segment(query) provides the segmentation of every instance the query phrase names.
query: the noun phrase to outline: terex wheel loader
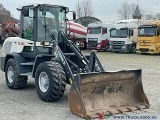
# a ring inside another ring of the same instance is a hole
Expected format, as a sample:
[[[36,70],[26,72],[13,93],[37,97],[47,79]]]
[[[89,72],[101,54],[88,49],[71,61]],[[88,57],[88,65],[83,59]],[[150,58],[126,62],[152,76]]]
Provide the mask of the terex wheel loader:
[[[17,8],[21,12],[20,25],[20,37],[10,37],[6,39],[3,45],[3,56],[0,58],[1,62],[1,69],[5,74],[6,82],[7,86],[11,89],[18,89],[26,87],[28,76],[35,78],[35,84],[37,93],[40,99],[44,101],[56,101],[62,98],[64,93],[66,84],[72,84],[68,95],[69,106],[72,113],[85,118],[93,118],[97,117],[101,114],[115,114],[130,111],[138,110],[149,107],[149,103],[147,98],[143,90],[141,78],[141,70],[125,70],[113,72],[105,72],[97,56],[95,51],[93,51],[88,55],[83,55],[79,49],[73,42],[68,39],[66,29],[66,25],[67,20],[66,15],[70,10],[66,7],[59,5],[42,4],[36,3],[38,4],[30,4]],[[54,23],[49,24],[48,20],[53,19]],[[76,17],[73,11],[73,20]]]

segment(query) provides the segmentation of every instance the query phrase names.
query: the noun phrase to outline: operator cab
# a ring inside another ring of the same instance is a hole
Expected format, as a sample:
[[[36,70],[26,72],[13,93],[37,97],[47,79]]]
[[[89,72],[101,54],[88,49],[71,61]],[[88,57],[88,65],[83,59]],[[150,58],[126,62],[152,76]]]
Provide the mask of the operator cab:
[[[31,41],[30,44],[33,44],[33,48],[31,50],[30,48],[26,46],[26,48],[24,49],[28,54],[28,52],[32,52],[37,54],[42,53],[52,53],[51,46],[42,46],[41,43],[45,41],[52,42],[50,41],[57,40],[58,38],[58,31],[64,31],[65,34],[66,32],[66,26],[67,28],[66,19],[66,13],[68,13],[69,9],[66,7],[58,5],[43,4],[39,4],[35,3],[37,4],[31,4],[19,7],[19,8],[17,9],[21,11],[21,15],[20,32],[20,37]]]

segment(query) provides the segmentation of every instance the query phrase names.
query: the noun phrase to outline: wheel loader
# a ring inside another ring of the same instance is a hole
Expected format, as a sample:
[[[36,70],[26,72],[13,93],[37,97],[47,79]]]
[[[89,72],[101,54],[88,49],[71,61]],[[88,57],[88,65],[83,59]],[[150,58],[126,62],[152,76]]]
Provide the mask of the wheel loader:
[[[35,85],[37,94],[42,101],[51,102],[60,100],[64,94],[66,83],[71,85],[68,97],[69,107],[72,113],[79,116],[87,119],[91,118],[95,118],[102,114],[106,115],[107,114],[114,115],[114,114],[149,108],[149,103],[143,89],[141,77],[141,69],[135,70],[127,70],[117,71],[113,72],[105,71],[101,63],[96,54],[96,51],[91,51],[90,55],[86,55],[82,54],[81,50],[69,39],[66,30],[68,18],[67,20],[66,15],[69,11],[68,7],[57,5],[45,4],[39,3],[35,3],[22,6],[16,9],[21,12],[20,19],[20,37],[10,37],[5,40],[2,51],[3,55],[0,58],[1,71],[5,72],[5,77],[7,86],[11,89],[20,89],[25,88],[27,84],[28,76],[35,78]],[[48,19],[53,19],[53,23],[49,25]],[[73,20],[77,17],[73,11]]]

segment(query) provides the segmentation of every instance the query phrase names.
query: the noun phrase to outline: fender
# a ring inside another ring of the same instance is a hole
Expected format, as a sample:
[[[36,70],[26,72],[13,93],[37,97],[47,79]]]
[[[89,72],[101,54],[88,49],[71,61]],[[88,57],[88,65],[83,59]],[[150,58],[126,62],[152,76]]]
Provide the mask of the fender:
[[[23,73],[27,73],[25,72],[31,71],[25,66],[21,65],[21,63],[24,63],[28,61],[26,57],[24,57],[20,54],[16,53],[9,53],[11,54],[6,54],[6,56],[0,57],[0,67],[3,72],[5,72],[5,68],[6,64],[9,59],[14,58],[16,63],[17,72],[18,74]],[[54,55],[50,55],[40,54],[41,55],[37,55],[36,59],[35,57],[34,65],[32,71],[32,77],[35,77],[35,73],[37,68],[39,64],[46,61],[50,61],[53,56]]]
[[[4,73],[5,71],[6,64],[9,59],[14,58],[16,63],[17,71],[18,74],[25,72],[26,70],[23,65],[22,67],[20,64],[28,61],[27,60],[27,59],[20,54],[16,53],[8,53],[10,54],[6,54],[6,56],[0,57],[1,63],[0,62],[1,66],[1,69]]]
[[[36,56],[33,68],[32,73],[32,77],[35,78],[35,74],[36,70],[40,63],[48,61],[50,61],[52,57],[55,57],[53,55],[41,54],[40,54]]]

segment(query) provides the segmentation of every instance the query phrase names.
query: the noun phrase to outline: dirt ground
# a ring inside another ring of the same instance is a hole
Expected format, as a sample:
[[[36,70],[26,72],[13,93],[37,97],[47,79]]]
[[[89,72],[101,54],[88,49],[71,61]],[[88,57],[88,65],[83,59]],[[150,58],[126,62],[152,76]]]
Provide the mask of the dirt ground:
[[[71,114],[71,113],[68,106],[67,94],[70,86],[67,86],[66,91],[64,96],[60,101],[52,103],[49,103],[43,102],[39,99],[35,90],[34,79],[30,78],[29,78],[27,87],[26,89],[18,90],[12,90],[7,87],[5,81],[4,73],[0,70],[0,120],[83,120],[83,118],[81,118]],[[127,119],[125,120],[136,119],[149,119],[155,119],[159,120],[160,118],[160,55],[147,55],[131,54],[127,54],[107,52],[97,52],[98,56],[107,71],[127,70],[132,69],[142,69],[142,77],[143,87],[147,97],[150,103],[150,107],[151,108],[140,111],[129,112],[124,114],[120,114],[104,119],[110,120],[114,119],[116,120]],[[86,54],[90,53],[88,52],[90,51],[82,51]],[[1,54],[1,45],[0,47],[0,56]],[[130,118],[126,117],[129,116]]]

